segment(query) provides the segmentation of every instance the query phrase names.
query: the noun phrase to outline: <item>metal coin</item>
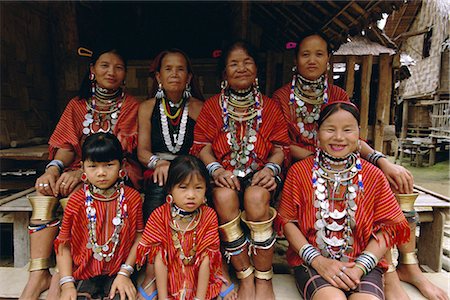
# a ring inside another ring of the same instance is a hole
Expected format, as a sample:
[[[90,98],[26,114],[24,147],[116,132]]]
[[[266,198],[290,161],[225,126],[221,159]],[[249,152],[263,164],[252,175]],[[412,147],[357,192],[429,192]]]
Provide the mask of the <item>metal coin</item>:
[[[93,118],[92,114],[88,113],[85,115],[85,119],[93,119]]]
[[[321,184],[319,184],[318,183],[317,188],[318,191],[323,193],[325,190],[325,186]]]
[[[111,118],[116,119],[117,119],[118,115],[117,112],[113,112],[112,114],[111,112]]]
[[[320,193],[316,195],[319,200],[325,200],[325,194],[324,193]]]
[[[113,225],[117,225],[116,226],[120,224],[121,223],[121,219],[117,217],[114,217],[112,221]]]
[[[86,120],[84,121],[82,122],[84,123],[82,123],[84,127],[88,127],[90,123]]]
[[[253,144],[249,144],[248,146],[247,144],[247,148],[250,152],[251,151],[254,149],[254,145]]]
[[[90,133],[90,129],[85,127],[83,130],[83,134],[88,135]]]
[[[89,241],[86,245],[87,250],[88,249],[92,249],[92,245]]]
[[[108,255],[108,256],[105,257],[105,261],[107,262],[111,261],[112,257]]]
[[[105,244],[104,246],[103,244],[102,250],[106,252],[107,251],[109,250],[109,246]]]
[[[233,159],[230,161],[230,165],[233,166],[235,166],[237,162],[235,161],[237,160]]]

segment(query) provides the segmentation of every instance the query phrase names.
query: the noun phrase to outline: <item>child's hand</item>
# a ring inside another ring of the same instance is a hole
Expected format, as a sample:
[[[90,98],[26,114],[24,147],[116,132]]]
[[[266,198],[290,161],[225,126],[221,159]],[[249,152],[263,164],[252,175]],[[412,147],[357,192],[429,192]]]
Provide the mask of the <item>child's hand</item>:
[[[73,283],[69,282],[70,283],[63,284],[61,287],[61,300],[76,300],[77,298],[77,292]]]
[[[113,299],[116,293],[120,293],[120,299],[123,300],[127,299],[134,300],[136,299],[136,289],[131,280],[131,279],[125,276],[118,274],[115,279],[111,287],[111,289],[109,295],[109,299]]]

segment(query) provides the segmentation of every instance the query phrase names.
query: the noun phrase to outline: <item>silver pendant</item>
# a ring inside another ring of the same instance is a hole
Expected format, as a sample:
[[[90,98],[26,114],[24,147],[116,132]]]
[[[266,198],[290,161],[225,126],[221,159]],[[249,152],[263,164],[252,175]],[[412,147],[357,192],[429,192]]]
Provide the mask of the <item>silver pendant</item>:
[[[102,250],[105,252],[109,250],[109,247],[106,243],[104,246],[103,244]]]
[[[89,135],[90,131],[90,129],[85,127],[83,130],[83,134],[85,135]]]
[[[121,223],[121,219],[117,217],[114,217],[112,221],[113,225],[117,226]]]
[[[332,222],[334,223],[328,224],[327,223],[326,228],[332,231],[340,231],[345,227],[342,225],[340,225],[334,221]]]
[[[345,215],[346,217],[347,212],[345,210],[341,211],[339,211],[335,209],[333,212],[330,212],[330,217],[335,220],[337,220],[342,219]]]
[[[333,238],[328,238],[322,235],[322,239],[323,239],[325,243],[333,247],[338,247],[343,245],[344,243],[344,239],[340,239],[335,236],[331,237]]]

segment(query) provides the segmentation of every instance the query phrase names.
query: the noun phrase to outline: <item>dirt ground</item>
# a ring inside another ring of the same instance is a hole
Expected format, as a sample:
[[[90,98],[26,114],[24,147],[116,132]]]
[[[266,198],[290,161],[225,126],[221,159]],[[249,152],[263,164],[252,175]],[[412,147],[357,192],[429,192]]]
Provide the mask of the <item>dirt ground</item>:
[[[450,160],[445,160],[447,161],[442,161],[430,167],[425,166],[423,167],[415,167],[411,166],[407,163],[402,165],[406,168],[413,174],[414,178],[415,184],[445,196],[450,197]]]

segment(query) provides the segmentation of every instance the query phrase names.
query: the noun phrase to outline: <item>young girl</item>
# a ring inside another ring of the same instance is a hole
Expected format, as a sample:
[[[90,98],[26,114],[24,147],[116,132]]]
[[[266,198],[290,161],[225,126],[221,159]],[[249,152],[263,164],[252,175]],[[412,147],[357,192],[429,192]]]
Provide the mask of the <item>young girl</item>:
[[[87,299],[101,297],[108,297],[112,299],[135,299],[136,290],[130,278],[136,257],[136,248],[143,229],[142,210],[142,203],[140,195],[137,191],[123,184],[123,179],[126,174],[121,168],[123,156],[121,144],[114,135],[107,133],[98,133],[89,136],[84,142],[82,150],[82,161],[84,188],[74,193],[70,198],[66,208],[60,232],[54,243],[60,277],[59,282],[60,287],[55,298],[60,299],[80,299],[76,297],[85,295]]]
[[[147,222],[144,233],[137,249],[137,264],[142,266],[148,256],[149,263],[155,262],[155,270],[158,299],[172,299],[201,300],[214,298],[219,294],[222,284],[220,244],[218,233],[218,223],[216,214],[213,209],[205,206],[209,180],[207,170],[201,161],[192,156],[179,156],[173,160],[169,168],[166,189],[168,193],[165,204],[156,209],[150,216]],[[157,292],[150,293],[150,287],[154,280],[145,277],[143,287],[139,287],[139,291],[143,299],[153,299]]]

